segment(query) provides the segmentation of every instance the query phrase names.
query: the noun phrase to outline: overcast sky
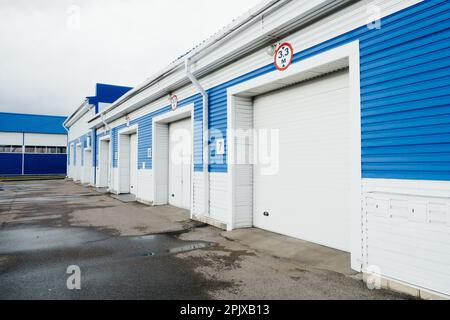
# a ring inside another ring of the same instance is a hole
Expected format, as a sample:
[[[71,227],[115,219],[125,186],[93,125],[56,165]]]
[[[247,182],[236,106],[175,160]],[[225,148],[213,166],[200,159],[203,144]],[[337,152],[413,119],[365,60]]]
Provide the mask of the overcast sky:
[[[95,95],[95,82],[132,86],[138,85],[188,50],[226,25],[232,20],[257,4],[259,0],[73,0],[0,0],[0,111],[61,115],[68,115],[79,106],[85,96]]]

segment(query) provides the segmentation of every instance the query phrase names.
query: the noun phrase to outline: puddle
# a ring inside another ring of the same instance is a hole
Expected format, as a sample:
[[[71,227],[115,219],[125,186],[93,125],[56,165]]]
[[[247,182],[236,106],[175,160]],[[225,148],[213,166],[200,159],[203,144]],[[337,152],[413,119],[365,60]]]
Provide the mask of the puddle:
[[[152,252],[148,252],[150,253],[145,253],[141,255],[144,257],[150,257],[156,255]]]
[[[214,243],[199,241],[189,241],[181,240],[172,235],[153,235],[130,237],[110,236],[96,230],[81,228],[52,228],[23,225],[21,226],[4,229],[0,231],[0,254],[11,254],[33,252],[44,250],[59,250],[72,249],[92,251],[106,251],[121,255],[150,257],[170,255],[211,247]]]
[[[48,249],[52,249],[76,246],[88,241],[92,241],[104,237],[94,233],[81,229],[69,228],[65,229],[51,228],[45,228],[30,226],[22,226],[4,229],[0,232],[0,254],[7,254]]]
[[[210,243],[193,243],[187,245],[175,248],[169,250],[169,253],[174,254],[192,251],[201,249],[206,248],[212,246],[212,244]]]
[[[85,197],[91,197],[100,196],[99,195],[92,195],[77,195],[73,196],[73,195],[64,196],[42,197],[38,196],[36,197],[17,197],[13,199],[15,204],[27,203],[25,204],[32,203],[41,203],[41,202],[45,203],[49,202],[50,203],[66,201],[71,201],[80,200],[80,198]],[[7,198],[9,199],[0,199],[0,203],[7,203],[11,202],[12,198]]]
[[[142,256],[149,257],[168,255],[173,255],[181,253],[186,252],[197,250],[210,247],[215,244],[209,242],[199,241],[187,241],[178,239],[175,236],[162,234],[160,235],[152,235],[133,237],[129,237],[130,240],[135,243],[135,247],[145,247],[144,253],[141,253]]]

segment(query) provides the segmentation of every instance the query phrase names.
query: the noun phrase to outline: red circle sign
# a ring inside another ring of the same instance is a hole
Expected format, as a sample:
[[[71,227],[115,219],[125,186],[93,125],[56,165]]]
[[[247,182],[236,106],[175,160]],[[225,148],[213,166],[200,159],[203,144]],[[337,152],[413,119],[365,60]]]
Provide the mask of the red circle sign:
[[[171,107],[174,112],[178,107],[178,97],[175,95],[173,95],[170,99],[171,103]]]
[[[286,42],[278,46],[278,47],[275,54],[274,61],[276,68],[280,71],[284,71],[289,68],[289,67],[292,63],[294,55],[294,51],[292,46],[290,43]]]

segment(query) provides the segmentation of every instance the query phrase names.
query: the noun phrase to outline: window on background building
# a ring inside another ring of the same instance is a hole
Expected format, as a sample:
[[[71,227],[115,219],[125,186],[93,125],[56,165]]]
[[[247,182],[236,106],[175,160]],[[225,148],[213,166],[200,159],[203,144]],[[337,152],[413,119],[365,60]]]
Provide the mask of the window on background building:
[[[25,149],[25,153],[35,153],[35,147],[33,146],[26,146]]]
[[[11,148],[11,146],[7,145],[0,145],[0,153],[9,153]]]
[[[43,146],[36,146],[35,149],[35,153],[46,153],[47,151],[47,147]]]
[[[58,153],[57,152],[57,147],[47,147],[47,153],[54,154]]]
[[[11,153],[22,153],[22,146],[11,146]]]
[[[67,152],[67,148],[65,147],[45,146],[26,146],[25,148],[25,152],[28,153],[47,154],[66,154]],[[11,147],[9,146],[5,146],[9,148]]]
[[[58,147],[57,150],[58,153],[61,154],[66,154],[67,152],[67,148],[65,147]]]

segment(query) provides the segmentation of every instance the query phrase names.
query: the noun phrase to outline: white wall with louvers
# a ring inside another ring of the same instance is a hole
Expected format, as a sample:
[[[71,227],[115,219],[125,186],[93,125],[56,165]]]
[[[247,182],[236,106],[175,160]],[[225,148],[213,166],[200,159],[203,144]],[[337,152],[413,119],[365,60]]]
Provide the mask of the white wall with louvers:
[[[450,182],[422,181],[411,181],[364,179],[363,184],[364,243],[364,269],[379,270],[381,276],[429,290],[450,295]]]

